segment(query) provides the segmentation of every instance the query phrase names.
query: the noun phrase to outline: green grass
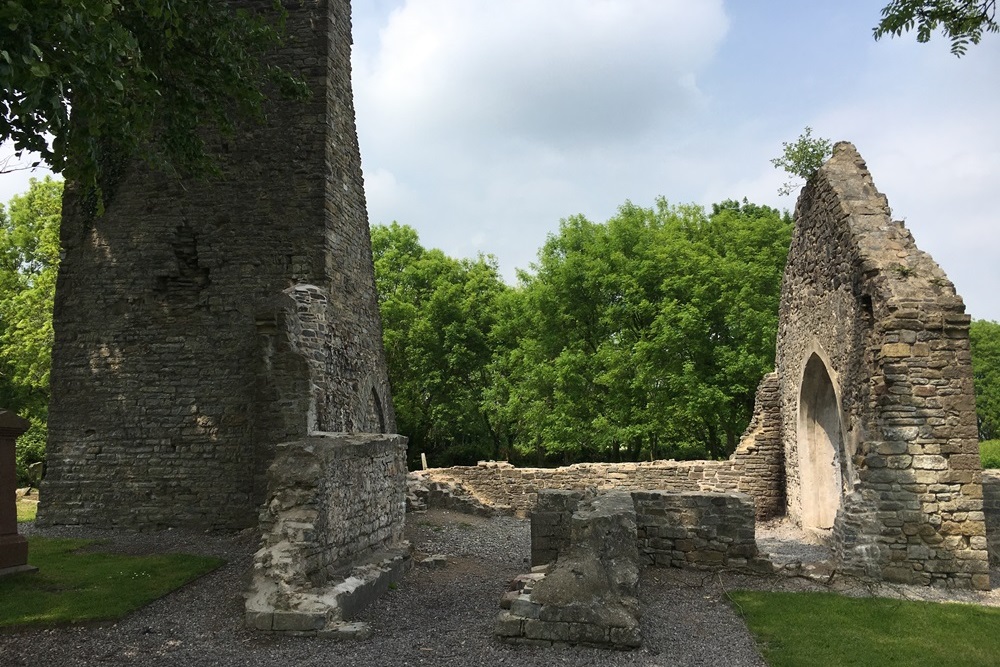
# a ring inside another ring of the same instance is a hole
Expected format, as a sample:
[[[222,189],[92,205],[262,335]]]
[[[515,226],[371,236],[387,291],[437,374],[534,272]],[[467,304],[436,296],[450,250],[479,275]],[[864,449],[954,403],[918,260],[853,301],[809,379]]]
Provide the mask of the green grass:
[[[744,615],[770,667],[844,667],[861,666],[882,667],[889,664],[895,667],[977,667],[1000,664],[1000,609],[967,605],[903,601],[874,598],[855,599],[828,593],[773,593],[738,591],[729,595]]]
[[[1000,468],[1000,439],[995,439],[979,442],[980,452],[983,468]]]
[[[29,563],[40,568],[37,573],[8,576],[0,579],[0,626],[50,625],[75,622],[117,619],[223,564],[223,559],[177,554],[130,556],[78,550],[96,543],[90,540],[29,538]]]
[[[17,522],[25,522],[35,520],[37,512],[37,502],[26,502],[18,500],[16,505],[17,517]]]

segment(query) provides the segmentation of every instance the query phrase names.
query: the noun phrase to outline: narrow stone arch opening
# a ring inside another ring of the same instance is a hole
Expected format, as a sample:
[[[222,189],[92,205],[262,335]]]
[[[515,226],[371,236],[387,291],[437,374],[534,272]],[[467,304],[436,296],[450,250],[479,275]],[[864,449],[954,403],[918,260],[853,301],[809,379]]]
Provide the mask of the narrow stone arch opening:
[[[841,459],[843,450],[840,412],[836,392],[826,366],[818,355],[814,354],[809,358],[804,371],[800,388],[797,433],[798,452],[800,475],[800,517],[804,528],[827,530],[832,528],[841,503],[842,489]]]

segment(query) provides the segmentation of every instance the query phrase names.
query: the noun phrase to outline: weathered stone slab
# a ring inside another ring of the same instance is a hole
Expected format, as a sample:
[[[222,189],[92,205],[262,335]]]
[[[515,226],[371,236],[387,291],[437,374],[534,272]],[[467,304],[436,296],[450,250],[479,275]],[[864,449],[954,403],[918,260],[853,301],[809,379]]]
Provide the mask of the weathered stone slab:
[[[541,492],[542,506],[546,511],[539,513],[546,521],[560,515],[568,530],[568,538],[559,540],[558,556],[554,562],[530,575],[523,575],[511,587],[524,591],[515,596],[505,595],[501,607],[509,606],[509,611],[502,611],[496,620],[495,633],[501,641],[513,643],[540,642],[556,644],[583,644],[614,648],[637,648],[641,643],[637,594],[639,568],[634,504],[629,493],[611,492],[585,498],[579,493]]]

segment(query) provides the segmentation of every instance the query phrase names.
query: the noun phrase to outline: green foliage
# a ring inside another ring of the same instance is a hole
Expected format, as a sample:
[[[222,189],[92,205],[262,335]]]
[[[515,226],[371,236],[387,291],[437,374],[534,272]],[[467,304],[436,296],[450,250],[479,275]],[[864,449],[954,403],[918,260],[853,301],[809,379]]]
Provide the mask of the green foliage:
[[[38,573],[17,575],[0,579],[0,626],[48,625],[88,621],[117,619],[198,577],[221,566],[225,561],[213,557],[172,554],[144,556],[133,556],[79,551],[95,542],[89,540],[29,538],[29,563],[39,568]]]
[[[986,440],[1000,437],[1000,323],[987,320],[974,320],[970,328],[970,337],[977,417],[980,439]]]
[[[32,422],[31,429],[18,439],[16,455],[18,484],[29,484],[28,465],[44,460],[49,374],[53,339],[52,312],[59,259],[59,229],[63,183],[47,177],[43,180],[31,179],[29,191],[12,198],[6,211],[0,206],[0,402],[0,406],[15,411]]]
[[[996,0],[893,0],[881,10],[882,19],[873,30],[876,41],[886,35],[896,37],[916,29],[918,42],[925,43],[929,41],[933,32],[939,28],[945,36],[951,40],[951,52],[958,57],[966,54],[969,44],[979,44],[984,34],[1000,30],[996,20]]]
[[[496,304],[507,288],[500,278],[494,259],[483,257],[473,260],[455,260],[439,250],[423,248],[414,229],[394,223],[388,226],[373,226],[371,231],[374,260],[388,366],[399,431],[410,438],[411,463],[416,464],[422,451],[427,454],[432,466],[473,463],[479,459],[503,457],[501,437],[482,409],[483,393],[488,382],[487,367],[494,353],[489,339],[497,317]]]
[[[595,224],[580,216],[564,220],[542,249],[533,273],[521,273],[521,287],[504,298],[495,338],[500,351],[489,369],[495,381],[487,390],[487,409],[497,423],[507,424],[519,453],[554,462],[651,457],[714,458],[731,453],[750,418],[756,384],[773,365],[780,281],[791,233],[791,219],[770,208],[731,201],[715,206],[711,216],[696,206],[671,206],[661,199],[653,210],[626,203],[607,224]]]
[[[893,665],[912,667],[975,667],[996,664],[996,656],[1000,654],[1000,638],[995,630],[1000,620],[1000,610],[981,606],[867,598],[851,598],[829,593],[788,593],[736,591],[729,596],[745,618],[769,665],[773,667],[878,667]]]
[[[1000,439],[981,441],[979,444],[982,467],[985,469],[1000,469]]]
[[[53,170],[88,187],[100,186],[115,160],[138,153],[157,166],[172,166],[184,171],[198,171],[207,167],[203,129],[232,132],[234,115],[260,117],[266,82],[277,82],[284,90],[304,93],[303,85],[289,74],[267,63],[261,58],[280,41],[284,14],[278,2],[269,17],[233,10],[229,3],[194,0],[10,0],[0,3],[0,140],[13,140],[16,150],[37,151]]]
[[[781,156],[770,160],[774,167],[783,169],[790,175],[808,181],[832,154],[832,144],[830,140],[822,138],[812,138],[812,128],[807,126],[802,133],[794,143],[782,142],[783,151]],[[798,181],[788,181],[779,188],[779,195],[789,195],[803,184]]]

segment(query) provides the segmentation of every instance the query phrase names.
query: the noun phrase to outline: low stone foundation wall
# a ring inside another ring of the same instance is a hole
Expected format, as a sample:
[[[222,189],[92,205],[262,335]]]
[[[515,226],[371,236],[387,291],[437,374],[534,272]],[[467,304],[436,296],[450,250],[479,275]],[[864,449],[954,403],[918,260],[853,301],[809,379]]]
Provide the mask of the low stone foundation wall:
[[[399,435],[322,433],[278,446],[268,473],[268,496],[260,518],[262,547],[255,555],[253,575],[246,602],[246,624],[259,630],[303,634],[336,635],[363,633],[362,627],[344,622],[369,601],[402,576],[410,562],[408,545],[403,540],[405,509],[406,439]]]
[[[781,439],[778,375],[771,373],[764,377],[757,390],[754,415],[733,456],[725,461],[687,461],[665,460],[631,463],[585,463],[556,468],[518,468],[506,462],[481,462],[476,466],[462,466],[411,472],[414,480],[428,487],[435,482],[457,484],[484,504],[525,516],[534,509],[540,489],[620,491],[654,490],[733,493],[745,493],[752,499],[757,520],[765,520],[783,514],[785,509],[783,449]]]
[[[754,505],[750,497],[742,494],[646,491],[632,492],[637,517],[637,543],[640,555],[646,565],[704,569],[723,568],[748,568],[770,570],[770,563],[759,558],[755,537]]]
[[[630,463],[585,463],[556,468],[519,468],[505,462],[481,462],[476,466],[460,466],[412,472],[411,475],[429,485],[435,482],[458,483],[484,504],[506,509],[523,516],[532,512],[537,502],[539,491],[546,489],[566,490],[629,491],[652,489],[673,491],[710,492],[738,492],[740,485],[741,472],[734,468],[733,461],[685,461],[666,460],[661,461]]]
[[[515,578],[508,593],[501,599],[501,610],[495,625],[495,634],[503,642],[536,645],[565,643],[624,649],[635,648],[641,644],[638,597],[639,568],[652,566],[706,569],[736,568],[771,573],[771,563],[758,555],[755,538],[753,501],[744,494],[648,491],[596,493],[592,491],[542,490],[531,519],[531,572]]]
[[[635,508],[636,541],[640,562],[642,566],[676,567],[703,569],[734,568],[770,571],[770,563],[759,557],[755,537],[755,520],[752,500],[746,495],[737,493],[633,491],[630,495]],[[531,563],[535,566],[553,562],[572,545],[571,532],[572,518],[580,504],[594,497],[592,492],[547,490],[540,493],[531,521]]]

